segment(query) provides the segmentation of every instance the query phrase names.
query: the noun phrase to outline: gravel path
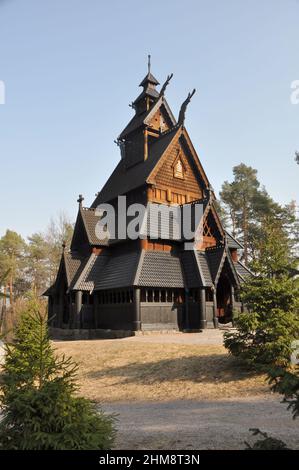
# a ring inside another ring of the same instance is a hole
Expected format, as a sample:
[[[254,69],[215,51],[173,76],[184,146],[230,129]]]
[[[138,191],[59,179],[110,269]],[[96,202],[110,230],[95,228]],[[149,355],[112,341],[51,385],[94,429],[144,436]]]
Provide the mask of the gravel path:
[[[154,343],[167,344],[171,343],[176,344],[187,344],[210,345],[223,345],[223,338],[224,330],[218,329],[207,329],[199,333],[183,333],[179,332],[175,333],[172,332],[168,333],[160,333],[141,334],[117,340],[117,341],[130,342]]]
[[[121,403],[111,404],[103,406],[104,411],[118,413],[118,435],[116,445],[116,449],[140,449],[144,450],[157,449],[245,449],[244,441],[253,442],[248,428],[259,428],[274,437],[282,439],[292,448],[299,449],[299,420],[292,420],[291,413],[285,409],[287,405],[280,403],[280,397],[275,396],[267,399],[248,399],[198,402],[194,401],[175,401],[155,403],[151,402]]]

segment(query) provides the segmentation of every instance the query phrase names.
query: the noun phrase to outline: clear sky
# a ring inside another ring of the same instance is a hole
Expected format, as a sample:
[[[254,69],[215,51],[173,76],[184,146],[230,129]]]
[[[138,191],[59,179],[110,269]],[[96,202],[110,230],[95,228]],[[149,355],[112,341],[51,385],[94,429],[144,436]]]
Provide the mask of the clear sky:
[[[295,0],[153,0],[146,2],[134,0],[0,0],[0,80],[5,83],[6,103],[0,106],[0,236],[8,228],[18,231],[24,236],[46,228],[50,217],[64,210],[75,219],[78,193],[84,194],[86,206],[91,203],[120,158],[114,140],[133,115],[128,105],[139,93],[138,85],[146,73],[148,52],[152,55],[152,72],[162,83],[169,72],[175,73],[165,96],[176,116],[188,92],[194,87],[198,90],[187,110],[186,126],[213,187],[218,192],[223,181],[232,178],[232,166],[243,162],[257,169],[261,181],[276,200],[284,204],[298,197],[299,166],[293,160],[294,151],[299,148],[299,106],[290,103],[291,82],[299,79],[299,2]]]

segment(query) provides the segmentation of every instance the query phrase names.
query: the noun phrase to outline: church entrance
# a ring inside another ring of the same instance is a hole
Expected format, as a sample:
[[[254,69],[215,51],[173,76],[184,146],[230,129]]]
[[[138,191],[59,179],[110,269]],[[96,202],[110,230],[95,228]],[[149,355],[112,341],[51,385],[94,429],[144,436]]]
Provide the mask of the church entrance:
[[[216,294],[217,304],[217,311],[218,321],[221,323],[229,323],[232,319],[232,313],[231,290],[231,282],[227,274],[222,272],[219,279],[217,286]]]

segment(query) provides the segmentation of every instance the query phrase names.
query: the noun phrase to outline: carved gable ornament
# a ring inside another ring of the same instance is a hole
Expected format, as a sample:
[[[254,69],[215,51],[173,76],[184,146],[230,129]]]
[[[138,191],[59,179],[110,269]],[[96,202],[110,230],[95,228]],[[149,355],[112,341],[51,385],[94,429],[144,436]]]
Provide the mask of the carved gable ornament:
[[[175,178],[177,178],[184,179],[186,170],[186,168],[182,159],[180,152],[178,152],[178,154],[174,162],[173,167],[173,174]]]

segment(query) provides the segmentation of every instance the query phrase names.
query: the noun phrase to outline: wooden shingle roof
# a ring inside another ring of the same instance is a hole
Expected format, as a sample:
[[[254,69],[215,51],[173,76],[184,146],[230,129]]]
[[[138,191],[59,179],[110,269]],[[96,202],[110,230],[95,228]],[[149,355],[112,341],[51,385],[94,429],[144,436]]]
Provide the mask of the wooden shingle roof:
[[[183,288],[184,286],[184,278],[181,263],[179,256],[170,252],[148,251],[143,251],[141,256],[135,281],[135,285],[148,287]]]
[[[145,184],[148,177],[151,173],[155,166],[174,138],[177,132],[179,132],[179,127],[174,127],[172,130],[165,133],[152,144],[149,147],[149,154],[148,159],[133,166],[127,169],[125,165],[125,161],[122,159],[117,166],[96,198],[91,207],[96,208],[101,203],[110,201],[118,197],[118,195],[122,195]]]
[[[241,281],[243,281],[250,276],[253,276],[253,274],[242,262],[238,261],[233,263],[235,264],[234,265],[238,275]]]

